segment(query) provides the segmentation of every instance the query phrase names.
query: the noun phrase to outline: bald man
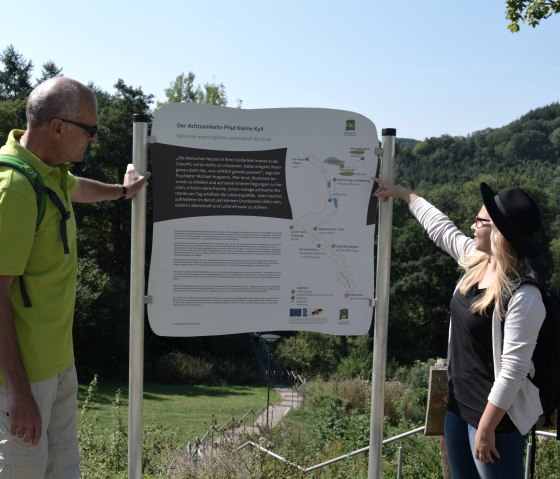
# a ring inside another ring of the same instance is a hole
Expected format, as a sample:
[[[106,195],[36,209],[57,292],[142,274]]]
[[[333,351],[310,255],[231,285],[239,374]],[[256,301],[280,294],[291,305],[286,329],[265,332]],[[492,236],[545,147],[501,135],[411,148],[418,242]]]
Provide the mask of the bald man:
[[[134,196],[146,183],[150,173],[139,174],[129,165],[122,184],[107,184],[72,175],[69,171],[69,163],[82,161],[88,145],[97,139],[97,102],[95,94],[84,85],[68,77],[56,77],[43,82],[31,92],[26,105],[27,126],[25,131],[12,130],[0,154],[18,157],[34,167],[56,198],[45,198],[45,214],[40,224],[36,226],[38,213],[36,194],[31,184],[21,173],[10,167],[0,166],[0,478],[41,478],[76,479],[80,477],[76,416],[78,387],[74,362],[72,331],[77,276],[76,225],[71,202],[89,202],[128,199]]]

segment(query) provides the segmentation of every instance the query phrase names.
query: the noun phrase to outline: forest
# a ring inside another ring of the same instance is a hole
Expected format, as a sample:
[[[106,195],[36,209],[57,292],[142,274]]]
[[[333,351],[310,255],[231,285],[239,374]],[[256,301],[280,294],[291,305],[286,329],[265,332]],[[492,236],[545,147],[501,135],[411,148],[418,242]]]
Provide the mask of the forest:
[[[542,250],[534,265],[541,277],[553,290],[560,291],[559,265],[560,261],[559,211],[560,104],[554,103],[531,111],[501,128],[487,129],[458,137],[444,135],[422,140],[398,138],[395,165],[395,181],[408,185],[442,210],[467,234],[480,205],[479,182],[486,181],[497,191],[510,186],[522,187],[538,201],[543,218],[543,226],[538,239]],[[75,353],[81,381],[89,382],[95,373],[103,379],[126,379],[128,375],[129,327],[130,209],[128,201],[75,205],[79,236],[79,277],[74,329]],[[404,204],[396,202],[394,206],[388,356],[391,365],[409,365],[432,358],[445,356],[451,292],[459,274],[458,267],[429,241]],[[88,84],[97,94],[99,106],[99,139],[89,147],[84,163],[72,165],[73,173],[112,183],[120,182],[132,153],[132,114],[152,114],[159,105],[154,105],[153,95],[118,79],[112,92],[104,91],[93,83]],[[155,336],[146,322],[145,334],[146,378],[152,379],[169,370],[170,358],[180,355],[208,363],[215,381],[254,381],[254,334],[206,338],[168,338]],[[305,333],[287,335],[277,346],[276,354],[285,367],[309,375],[371,378],[371,333],[361,337],[336,337]],[[10,45],[0,55],[0,136],[6,138],[11,129],[25,129],[25,99],[34,86],[44,79],[63,74],[63,69],[52,62],[44,63],[40,78],[32,79],[33,64]],[[224,84],[195,85],[195,74],[181,74],[164,89],[168,101],[189,101],[228,105]],[[148,189],[148,226],[151,217],[151,195]],[[150,231],[148,227],[147,265],[151,248]]]

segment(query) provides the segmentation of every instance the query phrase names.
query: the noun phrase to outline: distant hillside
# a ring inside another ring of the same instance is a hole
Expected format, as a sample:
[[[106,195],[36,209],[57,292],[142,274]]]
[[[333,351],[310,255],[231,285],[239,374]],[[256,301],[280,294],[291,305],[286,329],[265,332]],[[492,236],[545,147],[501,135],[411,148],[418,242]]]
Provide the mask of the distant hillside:
[[[397,137],[396,142],[397,148],[406,149],[410,149],[417,145],[416,144],[420,143],[420,140],[413,139],[409,138],[401,138]]]
[[[449,183],[471,179],[481,174],[500,174],[505,172],[530,176],[549,184],[556,175],[552,174],[560,159],[560,103],[553,104],[533,110],[507,125],[500,128],[477,131],[465,137],[444,135],[420,141],[409,139],[397,139],[397,148],[395,173],[399,181],[404,181],[412,186]]]

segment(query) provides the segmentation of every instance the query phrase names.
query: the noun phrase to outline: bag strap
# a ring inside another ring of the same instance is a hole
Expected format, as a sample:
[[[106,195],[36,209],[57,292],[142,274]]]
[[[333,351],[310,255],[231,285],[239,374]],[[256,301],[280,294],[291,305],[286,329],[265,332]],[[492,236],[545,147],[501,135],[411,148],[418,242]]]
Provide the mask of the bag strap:
[[[66,209],[64,205],[56,193],[50,188],[44,185],[39,187],[42,192],[48,195],[52,202],[57,208],[61,216],[59,227],[65,255],[66,254],[69,254],[69,249],[67,232],[66,223],[70,217],[70,212]]]
[[[70,213],[66,208],[56,193],[52,189],[45,185],[42,177],[30,164],[18,157],[11,155],[5,155],[3,153],[0,157],[0,166],[7,166],[16,170],[26,177],[33,187],[36,193],[37,211],[36,229],[38,228],[45,214],[46,203],[44,199],[47,194],[58,210],[61,216],[59,227],[61,238],[63,244],[64,254],[69,254],[69,248],[67,230],[67,222],[70,217]],[[31,307],[32,304],[26,289],[23,274],[19,279],[20,290],[25,307]]]
[[[546,291],[546,287],[537,279],[530,276],[521,276],[519,279],[515,280],[515,286],[510,295],[502,297],[505,298],[504,304],[506,314],[507,312],[509,302],[512,298],[518,288],[525,284],[531,284],[538,288],[544,298]],[[502,319],[502,330],[503,328],[503,324],[505,319],[505,315]]]
[[[537,441],[536,440],[536,425],[533,425],[532,429],[531,430],[531,440],[532,444],[530,462],[530,475],[531,479],[533,479],[534,475],[535,468],[536,454]]]
[[[56,193],[52,189],[45,185],[41,176],[30,164],[18,157],[11,155],[0,155],[0,166],[7,166],[15,169],[27,178],[32,185],[36,193],[37,199],[37,206],[38,214],[36,224],[37,228],[44,217],[46,204],[45,206],[44,196],[47,194],[53,203],[58,209],[61,216],[60,225],[60,229],[61,237],[65,254],[69,254],[69,249],[66,222],[70,218],[70,214]]]
[[[44,192],[40,189],[45,185],[42,177],[30,164],[18,157],[11,155],[2,154],[0,157],[0,166],[6,166],[14,169],[23,175],[31,184],[36,192],[37,210],[38,211],[36,223],[36,228],[40,225],[45,213],[45,209]]]

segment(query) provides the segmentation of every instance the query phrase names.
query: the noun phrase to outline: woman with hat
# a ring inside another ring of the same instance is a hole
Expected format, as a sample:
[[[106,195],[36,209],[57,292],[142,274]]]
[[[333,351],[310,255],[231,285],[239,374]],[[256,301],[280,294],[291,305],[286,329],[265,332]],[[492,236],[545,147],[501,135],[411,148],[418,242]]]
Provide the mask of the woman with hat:
[[[483,204],[471,226],[473,237],[469,237],[460,231],[450,219],[432,205],[409,189],[376,179],[378,187],[373,195],[383,199],[399,198],[408,203],[410,210],[436,244],[454,258],[464,271],[457,285],[450,304],[451,316],[447,361],[448,367],[449,397],[444,427],[445,444],[450,471],[454,479],[489,478],[524,478],[523,460],[526,435],[542,413],[538,389],[528,378],[535,373],[531,359],[540,328],[545,316],[545,308],[538,287],[530,283],[519,284],[522,278],[534,275],[527,259],[537,254],[531,239],[540,226],[540,213],[534,201],[520,188],[510,188],[497,194],[484,182],[480,186]]]

